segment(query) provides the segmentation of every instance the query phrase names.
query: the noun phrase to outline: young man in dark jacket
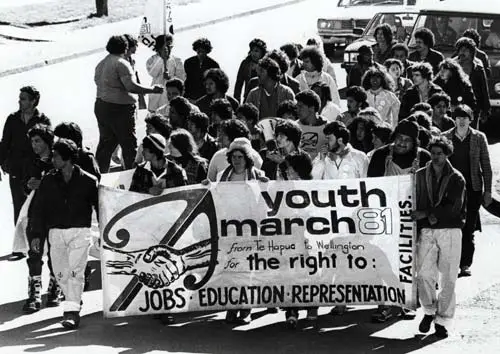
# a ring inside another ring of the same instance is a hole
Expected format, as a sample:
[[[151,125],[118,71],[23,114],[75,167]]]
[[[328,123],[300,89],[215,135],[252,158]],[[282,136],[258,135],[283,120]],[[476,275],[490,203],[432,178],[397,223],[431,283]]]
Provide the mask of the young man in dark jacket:
[[[424,333],[429,331],[431,323],[435,322],[435,335],[440,338],[446,338],[448,333],[446,328],[454,315],[455,309],[455,286],[461,254],[461,230],[465,223],[466,211],[466,200],[465,180],[458,170],[454,169],[448,159],[453,152],[453,143],[444,136],[433,139],[429,145],[431,153],[431,162],[425,167],[418,170],[416,174],[416,209],[412,214],[412,218],[417,221],[417,226],[420,233],[417,248],[417,283],[420,300],[425,314],[419,326],[419,330]],[[440,278],[441,291],[437,297],[436,285]]]
[[[78,149],[75,143],[68,139],[60,139],[53,145],[53,154],[52,161],[55,168],[43,178],[39,188],[32,202],[32,215],[29,230],[33,235],[33,239],[42,238],[44,234],[48,233],[51,249],[52,264],[57,280],[63,291],[65,298],[63,305],[64,314],[61,324],[68,329],[76,329],[79,325],[80,320],[81,300],[84,287],[84,273],[91,241],[91,233],[90,229],[93,209],[98,213],[98,183],[96,178],[83,170],[75,163]]]

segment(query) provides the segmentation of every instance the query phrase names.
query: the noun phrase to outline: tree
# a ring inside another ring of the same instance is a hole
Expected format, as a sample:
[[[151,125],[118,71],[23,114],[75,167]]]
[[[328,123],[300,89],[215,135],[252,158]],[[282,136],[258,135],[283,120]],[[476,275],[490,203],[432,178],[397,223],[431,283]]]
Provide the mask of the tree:
[[[96,16],[99,17],[108,16],[108,0],[96,0]]]

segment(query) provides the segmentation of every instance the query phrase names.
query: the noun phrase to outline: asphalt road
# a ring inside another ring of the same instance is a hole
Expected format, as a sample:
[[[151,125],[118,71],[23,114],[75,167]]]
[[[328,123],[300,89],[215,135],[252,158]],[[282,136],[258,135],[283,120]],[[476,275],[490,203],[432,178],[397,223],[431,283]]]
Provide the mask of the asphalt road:
[[[455,353],[475,350],[490,353],[500,352],[500,345],[494,336],[488,337],[480,335],[492,328],[499,328],[498,307],[471,309],[470,302],[500,282],[500,268],[494,263],[500,253],[499,228],[495,219],[490,219],[477,243],[477,255],[471,278],[461,279],[457,282],[458,321],[451,330],[451,338],[437,343],[434,338],[418,335],[417,325],[422,313],[413,321],[400,321],[392,320],[385,324],[371,324],[368,319],[373,307],[354,307],[343,318],[334,318],[328,315],[329,308],[320,309],[319,329],[311,327],[302,321],[295,332],[287,331],[283,326],[284,313],[266,314],[264,309],[254,310],[254,321],[249,325],[232,328],[223,323],[224,312],[179,315],[177,324],[166,327],[150,317],[137,317],[108,320],[103,319],[98,263],[93,260],[92,290],[84,294],[81,327],[78,331],[63,331],[59,325],[60,309],[45,309],[33,315],[22,315],[21,309],[26,295],[27,266],[24,261],[8,262],[6,257],[11,251],[13,230],[11,205],[8,184],[4,179],[0,184],[0,223],[3,231],[0,239],[0,353],[36,352],[51,353],[71,353],[92,351],[96,353],[152,353],[161,351],[199,353],[319,353],[327,352],[352,353],[378,352],[387,353],[406,353],[417,350],[426,353],[442,352]],[[50,117],[54,124],[64,121],[74,121],[81,125],[89,145],[96,145],[97,127],[93,113],[94,91],[93,77],[94,67],[103,55],[93,55],[0,79],[0,127],[8,114],[17,108],[18,89],[23,85],[32,84],[39,88],[42,94],[40,109]],[[266,40],[270,49],[289,41],[303,42],[315,32],[315,15],[313,1],[180,34],[176,38],[175,54],[183,58],[193,55],[191,42],[202,35],[210,38],[215,48],[212,55],[228,73],[233,85],[239,63],[248,51],[248,42],[256,36]],[[137,52],[137,64],[144,82],[150,81],[143,69],[145,61],[152,53],[142,48]],[[345,75],[336,64],[337,79],[341,83],[345,82]],[[468,321],[470,311],[483,316],[473,323]],[[48,283],[47,273],[44,269],[44,289]],[[470,339],[465,346],[464,338]]]

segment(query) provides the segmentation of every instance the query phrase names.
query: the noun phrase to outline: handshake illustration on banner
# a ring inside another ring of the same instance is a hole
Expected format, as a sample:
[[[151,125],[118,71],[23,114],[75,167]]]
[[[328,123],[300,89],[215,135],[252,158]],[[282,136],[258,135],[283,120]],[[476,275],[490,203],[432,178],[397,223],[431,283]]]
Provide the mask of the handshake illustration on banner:
[[[108,274],[121,275],[129,275],[136,276],[139,282],[150,288],[157,289],[167,287],[178,279],[188,271],[209,266],[211,252],[210,245],[210,240],[208,239],[179,250],[166,245],[158,245],[152,246],[147,249],[132,251],[124,251],[115,249],[104,245],[104,249],[114,252],[114,260],[108,260],[105,265],[109,270]]]

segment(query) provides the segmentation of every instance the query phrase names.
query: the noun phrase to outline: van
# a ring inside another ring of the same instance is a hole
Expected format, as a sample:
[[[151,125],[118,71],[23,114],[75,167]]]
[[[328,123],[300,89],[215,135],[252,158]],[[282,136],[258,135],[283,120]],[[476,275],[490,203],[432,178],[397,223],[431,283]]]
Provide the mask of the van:
[[[367,25],[375,13],[393,11],[408,11],[413,8],[416,8],[421,3],[432,1],[440,1],[438,0],[339,0],[336,7],[332,8],[332,13],[330,16],[317,19],[317,25],[318,33],[324,44],[347,45],[360,37],[363,30]],[[359,29],[357,33],[352,32],[355,28]]]

